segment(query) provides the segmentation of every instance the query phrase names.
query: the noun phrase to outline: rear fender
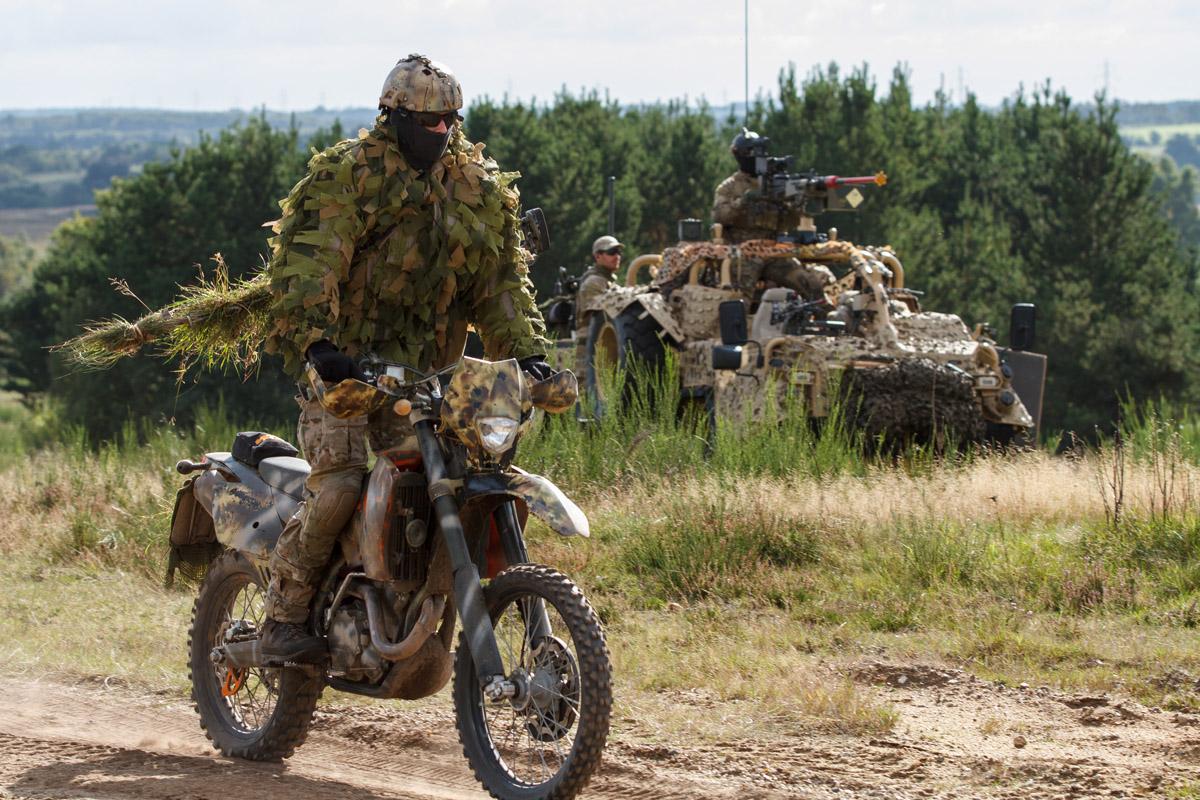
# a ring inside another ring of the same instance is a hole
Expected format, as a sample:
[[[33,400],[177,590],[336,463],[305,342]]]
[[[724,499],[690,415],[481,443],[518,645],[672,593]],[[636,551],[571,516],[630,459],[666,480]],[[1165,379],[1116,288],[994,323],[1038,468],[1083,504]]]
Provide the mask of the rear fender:
[[[587,310],[600,310],[614,318],[632,307],[639,316],[649,315],[659,324],[664,334],[672,340],[677,346],[683,343],[685,339],[682,329],[670,310],[664,297],[656,292],[647,291],[645,287],[630,288],[614,287],[607,290],[589,306]]]
[[[509,497],[519,500],[536,516],[557,533],[563,536],[590,536],[589,522],[579,507],[549,480],[541,476],[529,474],[514,468],[514,472],[477,474],[468,476],[464,481],[462,491],[463,506],[467,506],[484,498]]]

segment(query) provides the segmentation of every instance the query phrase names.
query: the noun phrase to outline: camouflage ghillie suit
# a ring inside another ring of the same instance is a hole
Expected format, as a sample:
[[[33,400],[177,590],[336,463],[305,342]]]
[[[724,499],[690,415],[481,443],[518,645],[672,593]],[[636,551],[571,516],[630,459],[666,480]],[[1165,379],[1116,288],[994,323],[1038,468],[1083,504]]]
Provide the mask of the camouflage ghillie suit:
[[[267,351],[281,353],[287,372],[300,378],[308,346],[327,339],[350,357],[368,353],[426,370],[450,363],[461,357],[469,323],[475,326],[491,359],[545,354],[544,327],[528,276],[529,254],[521,247],[514,173],[504,173],[454,126],[445,154],[423,173],[408,163],[382,114],[376,127],[312,157],[308,173],[281,204],[284,216],[275,224],[269,272],[274,299]],[[298,623],[305,621],[314,586],[358,500],[367,461],[367,437],[373,450],[416,449],[411,430],[392,412],[341,420],[330,414],[313,398],[301,395],[298,438],[312,469],[303,510],[286,527],[271,558],[267,616],[279,622]]]
[[[575,348],[575,365],[587,364],[587,345],[591,313],[586,311],[587,306],[606,290],[614,284],[615,273],[593,264],[581,277],[577,294],[575,308],[576,329]]]
[[[794,230],[802,223],[802,209],[761,196],[758,178],[739,170],[718,185],[714,195],[713,221],[722,224],[722,235],[725,240],[734,244],[756,239],[775,239],[780,234]],[[819,298],[834,279],[832,272],[826,267],[819,265],[806,265],[794,258],[764,261],[744,258],[732,277],[748,299],[754,300],[759,280],[797,291],[802,296],[809,299]]]

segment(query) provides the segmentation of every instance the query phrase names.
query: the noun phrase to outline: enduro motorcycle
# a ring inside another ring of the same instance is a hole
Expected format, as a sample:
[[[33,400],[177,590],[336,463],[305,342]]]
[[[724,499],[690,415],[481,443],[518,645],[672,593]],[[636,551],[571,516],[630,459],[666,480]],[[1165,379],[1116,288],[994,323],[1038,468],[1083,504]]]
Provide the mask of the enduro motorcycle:
[[[309,385],[325,409],[342,418],[383,410],[409,418],[420,450],[379,452],[353,517],[341,533],[312,605],[309,632],[327,638],[329,657],[322,664],[272,663],[259,650],[270,554],[285,523],[299,510],[310,466],[281,438],[252,434],[240,453],[216,452],[177,464],[180,474],[200,473],[181,488],[172,525],[173,565],[220,551],[206,566],[194,606],[189,645],[191,691],[203,729],[222,754],[256,760],[286,759],[304,741],[323,687],[383,699],[415,699],[434,694],[453,677],[452,697],[460,741],[476,777],[496,798],[574,798],[597,768],[608,733],[611,707],[611,668],[603,631],[591,606],[571,579],[550,567],[530,563],[522,530],[530,511],[562,536],[588,536],[588,519],[551,481],[511,466],[517,443],[539,409],[557,414],[574,406],[577,382],[569,371],[535,383],[511,360],[496,362],[465,358],[440,373],[423,374],[402,365],[376,361],[366,365],[366,381],[346,380],[328,388],[309,366]],[[451,654],[456,615],[463,622],[459,644]]]

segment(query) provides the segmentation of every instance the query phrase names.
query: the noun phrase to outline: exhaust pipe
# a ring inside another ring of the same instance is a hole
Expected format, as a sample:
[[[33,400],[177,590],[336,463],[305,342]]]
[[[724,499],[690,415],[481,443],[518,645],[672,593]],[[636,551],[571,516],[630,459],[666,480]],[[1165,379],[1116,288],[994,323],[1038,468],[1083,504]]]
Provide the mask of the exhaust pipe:
[[[437,627],[445,608],[445,598],[439,595],[427,597],[422,604],[419,617],[407,637],[396,643],[391,642],[384,633],[381,622],[383,615],[376,586],[364,587],[363,596],[366,602],[367,614],[372,646],[388,661],[399,661],[409,658],[418,652],[428,638],[437,632]]]

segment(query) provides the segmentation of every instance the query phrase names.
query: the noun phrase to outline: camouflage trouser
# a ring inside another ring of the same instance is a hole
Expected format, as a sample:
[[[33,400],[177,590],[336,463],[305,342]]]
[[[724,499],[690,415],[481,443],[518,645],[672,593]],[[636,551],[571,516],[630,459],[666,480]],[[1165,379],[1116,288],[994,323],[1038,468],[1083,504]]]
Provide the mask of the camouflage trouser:
[[[587,371],[586,366],[588,362],[587,356],[588,338],[586,327],[582,332],[577,331],[574,343],[574,359],[573,370],[581,382],[586,380]]]
[[[339,535],[351,517],[361,494],[367,464],[368,440],[375,453],[396,446],[416,450],[413,432],[407,421],[394,414],[389,406],[368,416],[340,419],[327,412],[317,400],[297,397],[301,409],[297,431],[298,443],[313,469],[305,485],[305,503],[284,528],[269,562],[271,580],[268,591],[266,614],[271,618],[283,622],[303,622],[308,616],[310,602]]]

